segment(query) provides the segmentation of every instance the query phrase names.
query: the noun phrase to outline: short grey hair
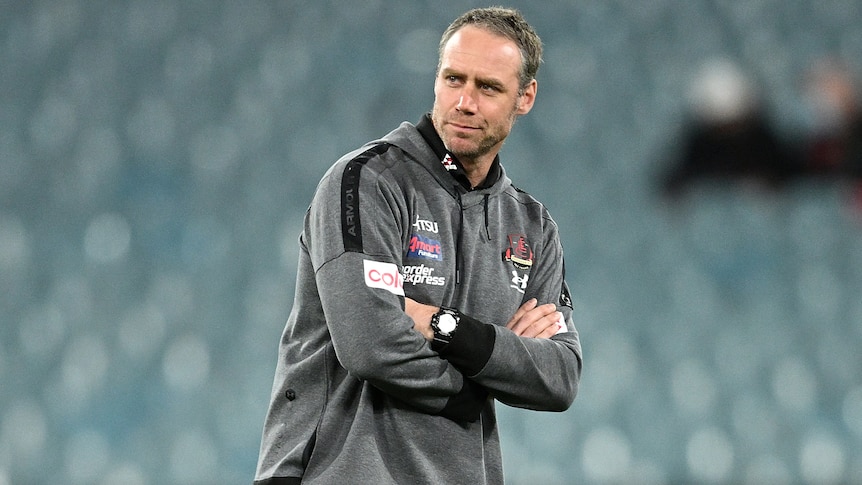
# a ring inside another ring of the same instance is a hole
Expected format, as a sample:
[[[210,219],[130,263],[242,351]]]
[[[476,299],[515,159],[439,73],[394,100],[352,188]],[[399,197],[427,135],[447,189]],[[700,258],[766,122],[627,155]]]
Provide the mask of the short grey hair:
[[[514,9],[501,7],[488,7],[470,10],[455,19],[443,33],[439,46],[438,72],[439,72],[443,51],[447,43],[456,32],[467,25],[472,25],[513,41],[519,48],[522,60],[519,76],[519,91],[522,93],[529,83],[535,78],[542,60],[543,49],[541,40],[535,31],[527,22],[519,11]]]

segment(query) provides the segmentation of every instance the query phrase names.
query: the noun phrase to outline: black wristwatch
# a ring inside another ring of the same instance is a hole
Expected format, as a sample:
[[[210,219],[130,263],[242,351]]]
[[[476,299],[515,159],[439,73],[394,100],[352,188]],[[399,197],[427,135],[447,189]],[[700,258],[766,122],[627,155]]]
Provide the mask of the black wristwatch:
[[[441,307],[439,311],[432,316],[430,325],[434,333],[432,344],[432,348],[438,349],[443,347],[450,342],[454,333],[457,329],[461,316],[457,309]]]

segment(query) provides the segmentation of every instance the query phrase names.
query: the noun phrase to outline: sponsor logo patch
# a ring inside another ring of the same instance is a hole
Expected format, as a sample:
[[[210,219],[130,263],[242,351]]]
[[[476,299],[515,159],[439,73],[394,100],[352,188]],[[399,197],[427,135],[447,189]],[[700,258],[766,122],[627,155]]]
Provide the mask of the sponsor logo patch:
[[[435,268],[425,266],[424,263],[420,265],[408,266],[403,266],[403,277],[404,283],[408,283],[413,285],[422,284],[436,286],[444,286],[446,283],[446,278],[442,276],[434,276],[434,272]]]
[[[439,241],[417,234],[413,234],[410,238],[407,257],[421,258],[441,261],[443,258],[442,251],[442,247]]]
[[[415,222],[412,225],[416,231],[426,231],[438,234],[438,223],[434,221],[420,219],[417,214]]]
[[[403,283],[403,278],[396,264],[368,260],[364,260],[364,276],[365,282],[368,287],[384,289],[396,295],[404,296]]]

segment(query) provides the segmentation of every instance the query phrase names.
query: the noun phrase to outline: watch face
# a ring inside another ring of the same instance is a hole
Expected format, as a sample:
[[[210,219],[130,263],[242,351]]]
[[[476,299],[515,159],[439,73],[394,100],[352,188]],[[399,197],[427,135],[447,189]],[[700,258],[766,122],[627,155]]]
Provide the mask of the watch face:
[[[438,328],[441,333],[448,334],[453,331],[454,331],[457,325],[457,322],[453,315],[448,313],[444,313],[438,316]]]

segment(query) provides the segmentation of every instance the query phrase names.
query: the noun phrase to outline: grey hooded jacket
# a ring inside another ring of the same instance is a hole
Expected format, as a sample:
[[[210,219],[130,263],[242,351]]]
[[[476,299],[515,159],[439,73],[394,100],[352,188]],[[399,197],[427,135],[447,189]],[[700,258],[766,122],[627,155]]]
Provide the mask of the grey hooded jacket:
[[[467,191],[451,175],[452,159],[443,159],[413,125],[406,122],[385,137],[345,155],[331,167],[321,181],[307,213],[302,234],[294,305],[283,334],[254,484],[501,484],[503,475],[494,401],[521,408],[550,411],[565,411],[576,396],[581,370],[581,349],[564,275],[563,255],[557,227],[544,206],[529,195],[513,187],[504,170],[490,188]],[[404,295],[422,303],[455,308],[464,315],[449,345],[434,351],[404,312]],[[556,302],[565,319],[561,332],[549,339],[521,338],[504,327],[523,301]]]

